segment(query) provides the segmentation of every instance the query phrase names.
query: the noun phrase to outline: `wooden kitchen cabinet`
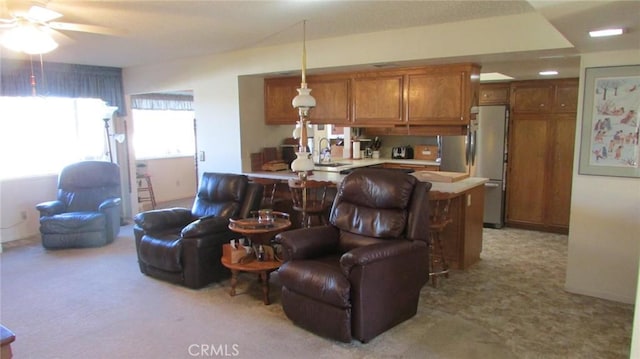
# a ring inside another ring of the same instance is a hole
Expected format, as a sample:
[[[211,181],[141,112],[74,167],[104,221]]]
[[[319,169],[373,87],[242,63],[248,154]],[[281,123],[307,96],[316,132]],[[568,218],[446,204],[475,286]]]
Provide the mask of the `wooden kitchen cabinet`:
[[[293,98],[298,94],[296,89],[300,87],[300,77],[287,77],[285,78],[275,78],[265,79],[264,83],[265,123],[269,125],[295,125],[299,118],[297,110],[292,105]]]
[[[480,66],[469,63],[388,70],[381,70],[361,72],[314,75],[307,78],[308,86],[317,103],[316,107],[311,110],[311,123],[340,125],[345,126],[391,128],[382,132],[400,135],[413,134],[418,135],[459,134],[468,123],[471,117],[471,107],[478,106]],[[291,105],[291,101],[297,94],[296,90],[300,85],[300,76],[265,79],[265,123],[271,125],[294,125],[298,119],[298,113]]]
[[[407,95],[407,122],[411,125],[467,125],[471,115],[471,107],[478,106],[479,78],[480,67],[468,63],[466,65],[457,65],[437,66],[421,69],[408,73],[406,89]]]
[[[568,229],[571,201],[571,190],[573,170],[573,163],[576,123],[576,119],[575,114],[563,114],[555,116],[552,121],[550,130],[549,141],[552,145],[548,160],[549,174],[548,182],[546,184],[548,189],[547,200],[547,211],[545,221],[549,226],[565,229]]]
[[[524,81],[512,82],[510,87],[511,95],[510,104],[513,113],[575,113],[577,109],[578,89],[578,84],[577,79],[562,79],[560,80],[551,80],[547,81],[541,80]]]
[[[348,125],[350,117],[349,113],[350,103],[349,91],[350,81],[348,77],[316,76],[308,76],[307,81],[308,86],[311,90],[311,94],[316,100],[317,106],[311,110],[310,121],[315,124],[325,124]],[[295,125],[299,118],[298,111],[290,104],[297,93],[301,79],[298,75],[293,77],[265,79],[265,123],[271,125]]]
[[[358,126],[379,126],[399,124],[403,122],[403,83],[404,79],[401,74],[388,74],[368,73],[361,76],[357,76],[352,79],[353,97],[352,109],[353,115],[353,125]]]
[[[513,111],[510,122],[508,171],[507,180],[506,223],[510,226],[563,233],[568,233],[576,122],[577,80],[539,81],[538,89],[551,89],[543,91],[552,99],[548,104],[549,111],[541,113]],[[535,86],[527,82],[526,90],[519,93],[530,92]],[[516,82],[515,87],[521,89]]]
[[[467,269],[480,260],[480,256],[482,249],[483,219],[484,205],[484,196],[485,192],[484,185],[480,185],[454,196],[451,201],[450,208],[450,212],[452,223],[446,226],[441,236],[443,240],[444,253],[451,269]]]
[[[316,100],[316,107],[311,112],[311,122],[315,124],[319,124],[350,125],[350,79],[347,77],[315,76],[308,77],[308,87],[312,89],[311,94]]]
[[[509,156],[507,180],[507,223],[512,224],[518,223],[527,224],[544,224],[545,194],[545,187],[547,151],[549,122],[547,118],[528,114],[530,115],[513,116],[510,126],[511,133],[509,141]]]
[[[527,82],[511,83],[511,103],[512,113],[550,113],[552,109],[553,95],[554,86],[549,83],[541,83],[537,81],[531,81]]]
[[[480,84],[479,91],[479,106],[488,105],[508,105],[510,96],[510,83],[488,83],[486,84]]]
[[[578,86],[577,81],[570,80],[561,82],[556,85],[553,104],[553,113],[577,113],[578,90]]]

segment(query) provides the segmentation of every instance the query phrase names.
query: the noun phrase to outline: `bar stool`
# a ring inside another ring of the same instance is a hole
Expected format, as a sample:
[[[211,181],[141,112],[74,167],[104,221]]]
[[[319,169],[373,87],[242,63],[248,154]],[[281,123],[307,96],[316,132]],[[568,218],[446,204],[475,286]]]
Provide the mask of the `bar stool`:
[[[263,197],[262,197],[260,209],[274,209],[277,203],[281,202],[284,198],[277,197],[277,188],[281,181],[277,179],[273,179],[258,177],[253,177],[249,179],[253,182],[263,185]]]
[[[328,188],[335,186],[332,182],[326,181],[305,180],[295,179],[289,179],[288,183],[292,199],[292,209],[302,214],[301,223],[302,227],[312,227],[314,218],[318,219],[314,222],[318,224],[328,224],[327,214],[328,210],[332,203],[327,197]]]
[[[438,287],[439,277],[443,276],[448,279],[449,268],[444,251],[441,234],[449,223],[453,223],[449,213],[451,201],[451,194],[435,191],[431,191],[429,194],[430,209],[429,238],[430,255],[429,266],[429,276],[433,287]]]
[[[138,203],[149,202],[151,203],[152,209],[156,209],[156,202],[154,194],[150,176],[147,174],[137,174],[138,192]]]

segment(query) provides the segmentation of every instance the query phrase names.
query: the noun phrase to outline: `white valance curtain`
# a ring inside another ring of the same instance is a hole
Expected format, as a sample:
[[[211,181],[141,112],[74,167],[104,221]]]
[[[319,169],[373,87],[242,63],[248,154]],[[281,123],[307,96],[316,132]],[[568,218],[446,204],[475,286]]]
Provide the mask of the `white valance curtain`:
[[[182,111],[193,111],[193,95],[169,94],[144,94],[142,95],[135,95],[131,97],[131,105],[132,109],[145,110],[155,110],[159,111],[163,110]]]

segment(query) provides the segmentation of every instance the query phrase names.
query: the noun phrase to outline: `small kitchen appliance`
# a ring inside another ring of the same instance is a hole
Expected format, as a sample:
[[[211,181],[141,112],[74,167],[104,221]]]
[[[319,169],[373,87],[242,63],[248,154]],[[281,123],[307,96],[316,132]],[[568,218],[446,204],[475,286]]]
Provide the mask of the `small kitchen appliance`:
[[[400,146],[396,147],[393,147],[392,152],[392,158],[395,159],[413,159],[414,154],[413,152],[413,148],[410,146]]]

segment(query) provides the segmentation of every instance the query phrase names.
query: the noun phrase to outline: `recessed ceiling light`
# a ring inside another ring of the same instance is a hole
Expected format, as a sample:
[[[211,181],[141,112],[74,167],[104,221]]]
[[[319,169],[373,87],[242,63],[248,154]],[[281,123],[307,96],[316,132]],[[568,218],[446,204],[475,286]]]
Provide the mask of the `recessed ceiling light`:
[[[545,76],[549,76],[558,75],[558,71],[552,70],[548,70],[546,71],[541,71],[540,70],[539,75]]]
[[[510,80],[514,79],[515,78],[496,72],[492,72],[490,73],[481,73],[480,76],[480,82],[487,81]]]
[[[621,28],[613,28],[611,29],[604,29],[600,30],[592,31],[589,32],[590,37],[598,37],[615,36],[623,34],[623,29]]]

